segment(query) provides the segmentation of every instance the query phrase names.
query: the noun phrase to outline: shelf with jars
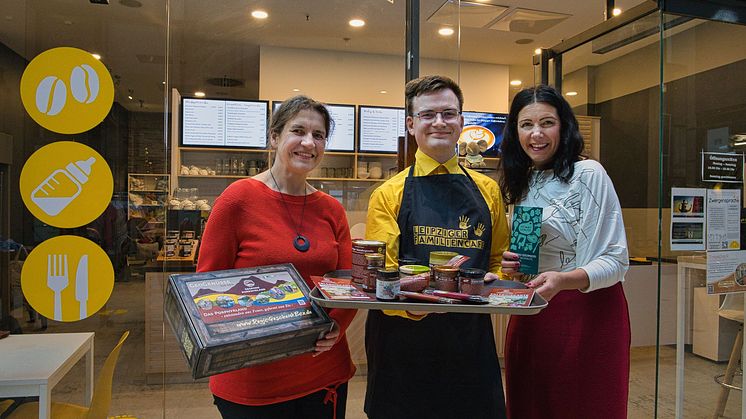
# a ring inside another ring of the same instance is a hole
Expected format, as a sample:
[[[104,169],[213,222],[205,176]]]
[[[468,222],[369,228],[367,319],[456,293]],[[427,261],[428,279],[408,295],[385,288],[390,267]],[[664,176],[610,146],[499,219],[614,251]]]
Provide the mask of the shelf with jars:
[[[228,179],[233,180],[253,176],[265,170],[272,159],[273,152],[269,150],[257,150],[214,148],[196,148],[180,147],[180,167],[178,177],[182,179]],[[309,178],[316,180],[355,181],[377,182],[387,179],[396,173],[396,154],[363,153],[351,152],[326,152],[320,165],[310,173]]]

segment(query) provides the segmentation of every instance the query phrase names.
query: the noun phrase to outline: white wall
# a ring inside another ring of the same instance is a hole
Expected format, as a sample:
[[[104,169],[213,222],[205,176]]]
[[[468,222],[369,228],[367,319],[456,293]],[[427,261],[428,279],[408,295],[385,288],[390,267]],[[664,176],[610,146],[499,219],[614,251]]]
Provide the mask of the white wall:
[[[388,106],[404,106],[404,58],[399,56],[261,46],[260,53],[259,99],[282,100],[295,94],[302,93],[324,102]],[[453,61],[423,59],[420,64],[420,74],[442,74],[459,79],[465,98],[464,110],[506,112],[508,108],[509,75],[508,66],[466,62],[461,62],[460,67]],[[386,90],[388,94],[380,94],[380,90]],[[294,88],[300,89],[300,92],[292,92]]]

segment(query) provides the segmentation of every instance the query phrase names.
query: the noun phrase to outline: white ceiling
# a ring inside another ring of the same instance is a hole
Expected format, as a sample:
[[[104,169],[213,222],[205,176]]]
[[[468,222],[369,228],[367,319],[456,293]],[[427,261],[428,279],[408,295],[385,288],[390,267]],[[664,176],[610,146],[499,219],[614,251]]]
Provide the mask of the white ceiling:
[[[133,110],[155,111],[163,108],[163,81],[166,80],[165,57],[170,56],[168,84],[186,92],[205,87],[206,78],[225,77],[245,80],[245,88],[213,88],[208,94],[248,98],[257,95],[259,45],[265,45],[395,55],[404,56],[405,0],[138,0],[142,7],[125,7],[134,0],[111,0],[109,5],[92,4],[87,0],[0,0],[0,41],[25,58],[30,59],[44,50],[59,46],[72,46],[101,54],[117,85],[117,101]],[[539,34],[501,31],[487,28],[464,27],[448,39],[436,34],[442,23],[429,22],[428,18],[443,5],[444,0],[421,0],[421,55],[425,57],[510,65],[513,76],[532,78],[531,57],[535,48],[552,46],[602,22],[606,0],[482,0],[478,2],[507,7],[503,16],[514,14],[517,8],[565,14],[567,18]],[[617,0],[616,5],[624,10],[650,0]],[[269,18],[262,21],[251,18],[250,12],[256,9],[267,10]],[[363,18],[367,24],[361,28],[352,28],[346,22],[353,18]],[[452,26],[458,28],[458,16],[454,16]],[[131,101],[126,98],[130,92],[135,99]],[[515,42],[528,39],[523,45]]]

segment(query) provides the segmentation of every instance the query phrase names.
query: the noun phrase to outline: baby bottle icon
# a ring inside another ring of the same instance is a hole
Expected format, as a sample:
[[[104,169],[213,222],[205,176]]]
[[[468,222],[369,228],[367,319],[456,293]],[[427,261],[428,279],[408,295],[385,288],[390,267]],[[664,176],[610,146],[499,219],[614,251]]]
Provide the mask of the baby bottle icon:
[[[94,156],[84,160],[80,160],[67,164],[64,169],[58,169],[54,171],[43,180],[31,193],[31,200],[48,215],[53,216],[57,215],[73,201],[82,192],[82,185],[88,181],[91,171],[91,167],[96,160]]]

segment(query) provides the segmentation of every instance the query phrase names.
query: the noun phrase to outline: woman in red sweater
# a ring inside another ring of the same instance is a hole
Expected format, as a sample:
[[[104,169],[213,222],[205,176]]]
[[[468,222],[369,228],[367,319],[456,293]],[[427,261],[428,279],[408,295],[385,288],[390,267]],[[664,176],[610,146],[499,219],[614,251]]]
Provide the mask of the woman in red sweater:
[[[251,178],[239,180],[228,186],[215,203],[204,232],[197,268],[198,272],[286,263],[291,262],[311,287],[310,276],[351,267],[351,240],[345,210],[337,200],[307,184],[308,173],[320,163],[333,122],[325,105],[303,96],[297,96],[285,101],[273,116],[269,132],[269,141],[275,157],[271,168]],[[355,315],[353,310],[332,309],[327,312],[334,321],[334,329],[317,342],[315,352],[210,377],[210,387],[222,418],[344,418],[347,393],[347,382],[355,372],[344,333]]]

